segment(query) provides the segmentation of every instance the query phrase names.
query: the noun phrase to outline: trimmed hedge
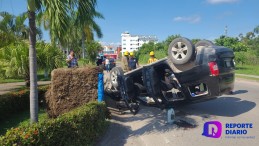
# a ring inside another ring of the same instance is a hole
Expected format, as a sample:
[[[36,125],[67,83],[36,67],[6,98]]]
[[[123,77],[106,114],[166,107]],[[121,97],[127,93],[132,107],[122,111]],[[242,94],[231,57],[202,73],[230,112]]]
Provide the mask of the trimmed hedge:
[[[6,135],[0,137],[0,145],[6,146],[13,145],[29,145],[64,146],[74,146],[93,145],[97,139],[106,129],[108,125],[108,121],[106,120],[107,116],[107,109],[104,103],[91,102],[91,103],[86,104],[60,116],[55,119],[48,119],[42,122],[35,124],[31,126],[22,126],[17,128],[13,128],[7,131]]]
[[[21,89],[23,90],[8,93],[3,95],[0,95],[0,121],[2,121],[7,118],[11,116],[12,114],[17,113],[21,111],[28,110],[29,108],[29,102],[30,90],[28,89]],[[45,93],[49,87],[50,86],[42,86],[38,87],[38,95],[39,105],[43,107],[46,102],[45,101],[45,96],[44,98]]]

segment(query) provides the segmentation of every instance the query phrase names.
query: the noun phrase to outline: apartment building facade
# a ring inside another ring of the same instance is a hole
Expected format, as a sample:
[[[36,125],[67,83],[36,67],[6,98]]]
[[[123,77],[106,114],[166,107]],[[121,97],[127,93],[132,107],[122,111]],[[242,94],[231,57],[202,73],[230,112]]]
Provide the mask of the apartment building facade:
[[[132,35],[128,32],[125,32],[121,34],[121,50],[122,48],[121,52],[124,53],[126,51],[130,52],[137,51],[138,51],[143,44],[151,42],[155,42],[155,44],[158,40],[156,36],[154,35]]]

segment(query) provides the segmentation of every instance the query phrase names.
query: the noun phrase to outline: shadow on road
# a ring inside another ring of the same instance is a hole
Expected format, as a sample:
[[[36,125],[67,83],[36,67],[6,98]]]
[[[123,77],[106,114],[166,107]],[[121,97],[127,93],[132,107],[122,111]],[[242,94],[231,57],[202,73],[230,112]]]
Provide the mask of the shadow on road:
[[[108,130],[101,140],[97,145],[103,145],[110,146],[119,145],[123,145],[126,143],[131,143],[131,140],[134,140],[134,143],[142,144],[141,139],[136,137],[156,133],[162,133],[169,132],[175,130],[187,130],[191,128],[182,127],[176,124],[172,125],[166,124],[166,116],[165,111],[152,107],[142,106],[138,114],[134,115],[127,111],[124,115],[120,115],[118,111],[113,107],[111,124]],[[221,97],[217,99],[205,102],[181,106],[176,108],[176,119],[180,119],[185,121],[194,125],[199,125],[197,119],[207,120],[212,119],[216,116],[234,117],[245,113],[253,109],[257,103],[246,100],[242,100],[236,97],[229,97]],[[246,91],[239,91],[240,94]],[[195,128],[196,126],[192,127]]]
[[[256,105],[256,103],[251,101],[245,100],[241,100],[240,98],[234,97],[220,97],[220,98],[210,101],[206,102],[189,105],[182,107],[181,109],[189,114],[196,115],[203,115],[205,114],[218,116],[233,117],[243,114],[249,111],[255,107]]]
[[[193,125],[197,124],[196,120],[190,117],[188,117],[188,115],[183,112],[177,110],[176,115],[177,113],[177,119],[181,119],[187,122],[179,122],[176,124],[171,125],[166,123],[166,114],[165,110],[161,110],[157,108],[144,106],[141,105],[139,113],[135,115],[133,115],[128,111],[125,112],[125,114],[118,114],[120,113],[116,108],[115,110],[115,105],[111,101],[106,101],[106,103],[108,102],[110,111],[112,114],[112,118],[110,126],[107,132],[106,133],[103,137],[97,144],[98,145],[112,146],[117,145],[119,146],[124,145],[129,142],[130,138],[133,137],[134,141],[134,143],[139,143],[141,146],[141,139],[135,137],[156,133],[163,133],[168,132],[174,130],[186,130],[191,128],[195,128],[197,126],[192,126],[188,125],[188,123],[192,123]],[[135,142],[138,141],[139,140],[139,142]]]
[[[157,109],[152,107],[142,107],[141,105],[141,109],[140,112],[136,115],[132,115],[131,113],[127,112],[125,114],[121,115],[117,114],[112,111],[112,118],[110,126],[108,130],[101,140],[97,145],[100,146],[104,145],[107,146],[112,146],[116,145],[118,146],[122,146],[129,142],[129,138],[133,136],[134,140],[134,143],[139,143],[141,146],[141,140],[137,138],[134,138],[143,135],[147,135],[153,133],[162,133],[170,131],[174,129],[177,129],[177,127],[172,125],[167,125],[165,122],[165,115],[162,110]]]
[[[234,96],[236,94],[243,94],[249,92],[246,90],[237,90],[233,92]]]

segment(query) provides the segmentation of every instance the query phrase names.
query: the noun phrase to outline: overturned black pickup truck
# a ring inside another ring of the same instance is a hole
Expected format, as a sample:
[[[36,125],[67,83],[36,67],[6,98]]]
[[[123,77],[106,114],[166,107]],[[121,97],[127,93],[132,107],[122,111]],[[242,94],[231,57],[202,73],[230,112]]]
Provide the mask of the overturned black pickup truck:
[[[215,46],[212,42],[205,40],[200,41],[193,45],[191,41],[186,38],[177,38],[170,43],[168,50],[168,57],[157,61],[151,64],[148,64],[134,70],[124,73],[120,67],[116,67],[111,70],[110,79],[111,88],[106,89],[107,94],[113,94],[112,97],[116,100],[125,102],[125,104],[133,114],[137,113],[139,101],[140,102],[147,105],[158,107],[162,109],[172,107],[177,102],[192,103],[205,101],[213,99],[223,94],[227,94],[234,89],[234,55],[232,49],[227,48],[220,46]]]

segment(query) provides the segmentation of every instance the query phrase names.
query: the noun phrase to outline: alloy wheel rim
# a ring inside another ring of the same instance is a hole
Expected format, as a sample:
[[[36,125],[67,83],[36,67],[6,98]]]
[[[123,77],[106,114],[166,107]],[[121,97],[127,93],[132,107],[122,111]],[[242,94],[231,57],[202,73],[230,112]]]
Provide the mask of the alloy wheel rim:
[[[176,45],[175,43],[171,49],[172,53],[172,57],[177,60],[184,60],[182,59],[186,58],[188,51],[187,45],[186,44],[181,42],[177,42]]]

